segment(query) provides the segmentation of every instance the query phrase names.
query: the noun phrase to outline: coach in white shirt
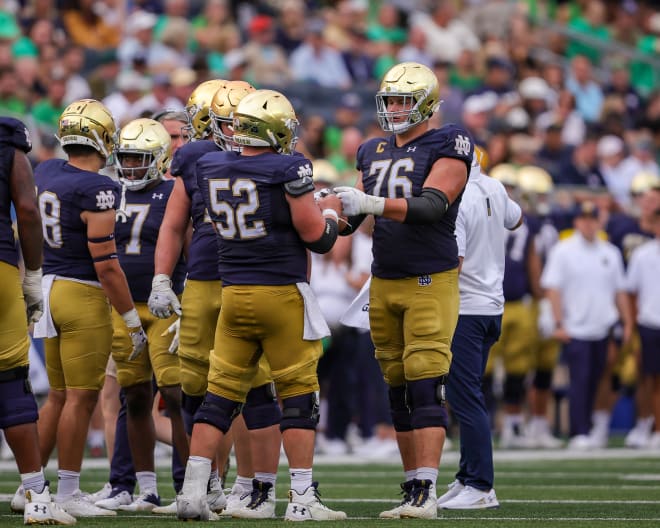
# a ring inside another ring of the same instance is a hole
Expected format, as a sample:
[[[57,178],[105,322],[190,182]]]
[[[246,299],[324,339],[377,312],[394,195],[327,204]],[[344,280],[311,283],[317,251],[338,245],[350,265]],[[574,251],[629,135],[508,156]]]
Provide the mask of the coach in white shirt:
[[[656,238],[647,242],[635,250],[630,258],[627,275],[627,289],[633,297],[633,301],[636,307],[637,322],[641,343],[641,376],[651,378],[652,394],[651,402],[655,424],[654,431],[647,446],[656,449],[660,448],[660,282],[659,278],[660,264],[660,206],[654,212],[650,225]]]
[[[474,163],[462,198],[456,222],[456,236],[461,263],[459,279],[460,303],[459,317],[452,344],[453,357],[447,384],[447,400],[459,422],[461,454],[456,480],[449,485],[449,491],[438,499],[438,507],[445,509],[466,509],[495,508],[499,506],[493,487],[494,476],[489,418],[481,388],[482,379],[490,348],[499,339],[504,304],[503,283],[505,260],[506,230],[514,230],[523,223],[521,208],[509,196],[501,183],[481,173],[478,164]]]
[[[632,319],[629,300],[624,288],[624,270],[622,257],[618,249],[612,244],[599,238],[598,210],[592,202],[586,201],[579,206],[574,220],[575,234],[552,248],[541,278],[541,284],[550,300],[556,325],[554,336],[563,343],[562,356],[568,367],[570,377],[569,394],[570,440],[568,448],[584,449],[593,447],[589,435],[591,416],[597,387],[606,364],[608,339],[613,326],[620,318],[624,327],[624,343],[629,340],[632,330]]]

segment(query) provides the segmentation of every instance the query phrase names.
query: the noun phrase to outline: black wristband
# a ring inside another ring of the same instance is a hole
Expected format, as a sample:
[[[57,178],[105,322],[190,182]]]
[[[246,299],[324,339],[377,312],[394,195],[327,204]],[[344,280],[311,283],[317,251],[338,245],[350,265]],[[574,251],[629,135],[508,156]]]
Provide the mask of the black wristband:
[[[368,215],[362,214],[361,215],[349,216],[346,221],[346,225],[339,233],[340,236],[346,236],[350,235],[356,231],[367,216]]]

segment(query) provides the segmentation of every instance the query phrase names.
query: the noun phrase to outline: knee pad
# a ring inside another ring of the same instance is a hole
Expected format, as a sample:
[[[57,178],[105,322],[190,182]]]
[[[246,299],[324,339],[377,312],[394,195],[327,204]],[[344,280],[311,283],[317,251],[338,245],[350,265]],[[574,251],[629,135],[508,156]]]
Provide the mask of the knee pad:
[[[0,372],[0,428],[4,428],[36,422],[38,418],[38,408],[32,390],[28,375],[28,366],[24,366]]]
[[[544,370],[537,370],[534,377],[533,382],[533,386],[537,389],[542,390],[546,390],[550,389],[551,385],[552,377],[552,372]]]
[[[180,382],[183,392],[192,395],[199,395],[202,400],[207,390],[209,365],[208,361],[204,362],[191,358],[183,356],[179,356],[180,364]]]
[[[182,411],[185,429],[188,435],[192,435],[192,430],[194,423],[194,418],[195,414],[201,405],[204,399],[204,396],[192,396],[185,393],[182,393]]]
[[[503,390],[503,400],[505,404],[517,405],[523,402],[525,392],[525,388],[524,383],[525,379],[525,375],[516,375],[508,374],[505,380]]]
[[[205,423],[215,427],[226,434],[230,427],[234,419],[241,411],[242,403],[233,401],[228,399],[211,393],[207,393],[204,400],[195,414],[194,419],[194,423]]]
[[[407,390],[408,404],[411,410],[411,425],[413,429],[418,429],[430,427],[443,427],[446,429],[448,425],[448,417],[445,405],[445,390],[446,376],[412,381],[407,381]]]
[[[290,397],[283,399],[283,408],[280,428],[282,432],[291,428],[315,430],[319,420],[319,402],[317,393],[310,393],[303,395]]]
[[[278,404],[273,382],[252,389],[247,393],[246,402],[243,408],[242,413],[248,430],[258,429],[272,426],[281,423],[282,413]]]
[[[410,410],[409,410],[406,399],[406,385],[402,385],[395,387],[389,386],[388,392],[392,422],[396,432],[406,432],[412,430]]]

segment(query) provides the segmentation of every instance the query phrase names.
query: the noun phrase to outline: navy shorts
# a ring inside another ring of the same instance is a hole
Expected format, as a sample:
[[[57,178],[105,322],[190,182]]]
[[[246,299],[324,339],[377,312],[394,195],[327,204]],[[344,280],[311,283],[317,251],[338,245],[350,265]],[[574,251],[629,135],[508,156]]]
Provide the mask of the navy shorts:
[[[642,373],[655,375],[660,374],[660,329],[655,329],[639,325],[638,327],[641,343],[641,356],[642,360],[641,365]]]

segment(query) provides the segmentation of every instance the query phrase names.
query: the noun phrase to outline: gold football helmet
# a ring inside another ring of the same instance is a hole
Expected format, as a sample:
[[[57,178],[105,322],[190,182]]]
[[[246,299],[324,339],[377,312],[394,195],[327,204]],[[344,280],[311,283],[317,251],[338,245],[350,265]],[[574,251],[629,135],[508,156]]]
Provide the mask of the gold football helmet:
[[[82,99],[69,104],[60,116],[58,126],[58,137],[62,147],[69,145],[84,145],[91,146],[107,159],[111,156],[114,149],[116,134],[116,126],[110,111],[99,101],[92,99]]]
[[[543,168],[531,165],[526,165],[518,169],[518,184],[523,193],[544,194],[548,194],[552,192],[553,188],[553,180],[549,173],[545,170]]]
[[[261,147],[271,147],[281,154],[292,154],[298,138],[297,131],[299,124],[294,110],[288,99],[282,94],[273,90],[256,90],[243,98],[239,103],[233,115],[234,140],[237,144]]]
[[[211,119],[209,113],[212,99],[216,92],[225,85],[227,81],[219,79],[212,79],[204,82],[197,86],[190,95],[185,108],[190,120],[190,124],[185,128],[188,132],[189,137],[193,140],[204,139],[211,133]]]
[[[380,88],[376,95],[377,115],[380,126],[384,131],[398,133],[402,133],[417,124],[429,119],[439,106],[439,86],[435,74],[427,67],[421,64],[413,62],[404,62],[394,66],[388,70],[380,84]],[[389,111],[387,101],[389,96],[403,97],[402,104],[403,110]]]
[[[223,129],[223,123],[231,128],[233,113],[238,104],[246,95],[255,91],[255,88],[247,82],[238,80],[239,81],[229,81],[215,93],[212,99],[209,111],[211,122],[211,127],[216,145],[223,150],[230,150],[239,151],[242,149],[232,140],[232,136],[226,133]]]
[[[312,161],[313,177],[314,183],[318,183],[320,185],[325,185],[332,186],[338,184],[341,178],[338,171],[332,163],[325,159],[319,158]]]
[[[489,175],[493,178],[499,181],[504,185],[508,187],[517,188],[519,184],[518,177],[518,169],[514,165],[507,163],[500,163],[491,169]]]
[[[151,182],[160,180],[169,167],[172,158],[171,137],[165,128],[160,122],[146,118],[140,118],[132,121],[122,128],[119,137],[116,154],[118,170],[122,184],[129,190],[141,190]]]
[[[633,196],[640,195],[653,188],[660,186],[660,178],[657,174],[647,171],[641,171],[634,176],[631,182],[630,188],[630,192]]]

